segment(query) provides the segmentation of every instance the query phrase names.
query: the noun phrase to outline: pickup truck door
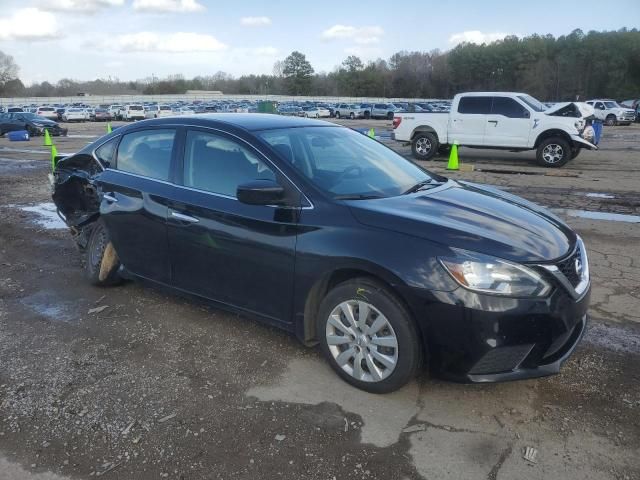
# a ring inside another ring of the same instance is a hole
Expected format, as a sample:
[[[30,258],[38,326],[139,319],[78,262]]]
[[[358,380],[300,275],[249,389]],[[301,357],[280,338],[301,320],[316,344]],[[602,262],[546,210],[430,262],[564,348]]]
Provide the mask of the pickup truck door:
[[[508,147],[527,147],[529,138],[533,124],[530,111],[523,105],[513,98],[509,97],[495,96],[492,100],[491,112],[487,117],[487,122],[485,133],[484,146]]]
[[[475,96],[462,96],[459,100],[457,107],[451,111],[449,118],[448,141],[450,144],[456,142],[461,145],[474,145],[479,146],[483,145],[485,132],[487,121],[487,116],[490,112],[491,104],[491,97]]]

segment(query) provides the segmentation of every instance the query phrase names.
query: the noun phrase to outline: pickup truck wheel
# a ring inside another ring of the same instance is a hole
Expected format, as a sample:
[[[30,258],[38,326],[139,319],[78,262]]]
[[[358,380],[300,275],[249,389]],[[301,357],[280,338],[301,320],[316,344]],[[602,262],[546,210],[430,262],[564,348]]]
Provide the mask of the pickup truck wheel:
[[[539,164],[545,167],[552,167],[554,168],[561,167],[567,163],[572,157],[571,147],[567,141],[560,137],[551,137],[544,140],[538,145],[536,158]]]
[[[355,119],[355,115],[354,112],[351,112],[350,115],[350,119],[353,119],[351,120]]]
[[[385,117],[389,120],[393,120],[394,116],[394,113],[392,112],[388,112],[387,117]]]
[[[336,119],[340,119],[340,112],[336,111],[335,113],[335,117]]]
[[[615,126],[617,122],[616,116],[612,114],[611,114],[606,117],[605,124],[608,126]]]
[[[424,132],[416,135],[413,139],[411,144],[412,148],[413,157],[419,160],[429,160],[438,152],[439,144],[435,135],[430,132]]]

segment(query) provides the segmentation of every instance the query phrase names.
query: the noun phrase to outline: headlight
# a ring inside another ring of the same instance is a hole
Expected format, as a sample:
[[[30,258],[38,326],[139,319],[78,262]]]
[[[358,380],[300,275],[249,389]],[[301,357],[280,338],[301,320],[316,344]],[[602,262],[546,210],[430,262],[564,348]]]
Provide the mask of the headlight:
[[[584,128],[585,124],[585,121],[583,120],[579,120],[575,122],[574,125],[577,130],[580,131]]]
[[[489,256],[459,250],[459,256],[450,258],[440,258],[441,263],[453,278],[462,286],[470,290],[489,294],[513,297],[543,297],[549,293],[551,286],[535,271],[527,267]]]

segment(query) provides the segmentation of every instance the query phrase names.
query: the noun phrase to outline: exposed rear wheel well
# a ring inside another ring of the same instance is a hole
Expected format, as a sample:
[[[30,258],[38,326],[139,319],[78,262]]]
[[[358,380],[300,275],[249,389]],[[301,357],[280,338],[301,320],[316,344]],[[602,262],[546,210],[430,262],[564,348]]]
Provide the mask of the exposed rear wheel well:
[[[309,346],[317,344],[316,333],[316,325],[320,304],[329,291],[343,282],[357,278],[367,278],[389,290],[411,315],[414,313],[405,300],[395,291],[391,285],[380,277],[363,270],[355,269],[339,269],[329,274],[317,281],[315,285],[311,288],[305,303],[304,316],[304,343]],[[416,328],[420,333],[420,330],[416,324]]]
[[[567,141],[569,145],[573,147],[574,143],[572,139],[569,134],[562,130],[556,129],[551,129],[541,133],[537,138],[533,148],[537,148],[543,140],[552,137],[560,137]]]
[[[435,136],[438,141],[439,144],[440,142],[438,136],[436,132],[432,127],[426,126],[419,126],[412,132],[411,136],[411,140],[413,140],[418,134],[423,133],[427,133],[425,132],[431,133]]]

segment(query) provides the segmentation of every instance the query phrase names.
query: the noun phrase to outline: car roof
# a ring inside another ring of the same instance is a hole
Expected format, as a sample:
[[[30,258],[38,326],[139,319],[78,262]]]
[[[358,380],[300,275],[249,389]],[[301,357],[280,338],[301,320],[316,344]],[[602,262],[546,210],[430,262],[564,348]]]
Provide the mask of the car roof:
[[[176,124],[203,126],[210,126],[218,124],[225,124],[248,131],[255,131],[273,129],[303,127],[317,126],[332,127],[338,127],[339,125],[329,122],[299,117],[282,116],[274,114],[254,113],[206,113],[202,114],[191,115],[187,117],[167,117],[149,120],[133,124],[139,126],[143,124],[147,125]]]

